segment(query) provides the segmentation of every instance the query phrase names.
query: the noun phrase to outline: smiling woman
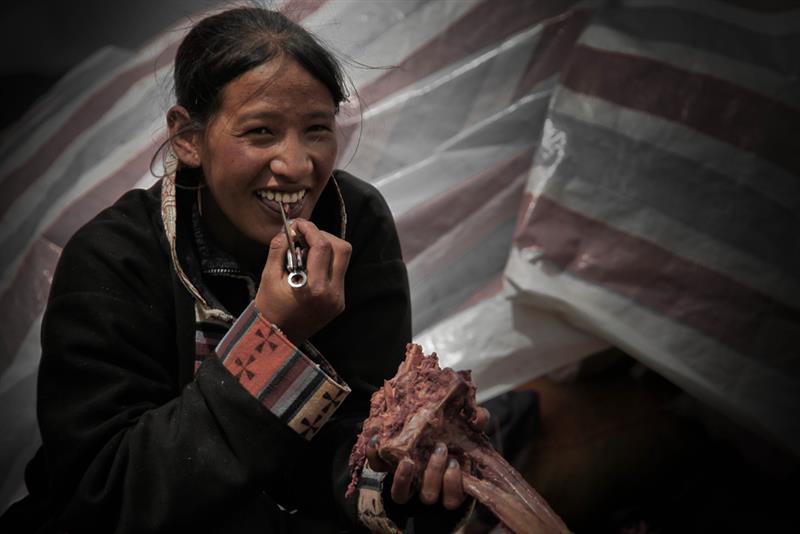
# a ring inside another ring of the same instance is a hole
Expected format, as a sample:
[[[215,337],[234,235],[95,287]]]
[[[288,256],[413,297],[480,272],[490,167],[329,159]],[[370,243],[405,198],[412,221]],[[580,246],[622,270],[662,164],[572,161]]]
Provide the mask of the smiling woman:
[[[212,235],[219,243],[248,255],[248,259],[253,265],[263,264],[266,246],[281,228],[280,207],[276,198],[289,203],[289,217],[309,218],[332,172],[337,152],[334,116],[335,105],[327,88],[291,58],[277,58],[267,64],[248,71],[227,85],[223,92],[221,105],[202,134],[183,139],[177,134],[191,119],[184,108],[176,105],[169,114],[177,155],[185,165],[201,167],[205,185],[202,196],[204,215]]]
[[[168,173],[151,189],[131,191],[77,232],[64,249],[54,277],[43,325],[38,407],[43,444],[28,468],[28,495],[0,519],[3,532],[163,532],[177,529],[218,532],[344,532],[366,528],[374,531],[413,528],[416,533],[452,531],[467,510],[458,466],[446,467],[446,449],[427,466],[422,488],[413,487],[414,473],[394,474],[364,469],[363,484],[369,493],[345,499],[348,454],[369,408],[369,395],[395,371],[411,333],[408,283],[393,220],[378,190],[335,167],[337,148],[335,116],[347,94],[338,62],[307,31],[276,12],[242,7],[202,19],[183,40],[175,59],[176,104],[166,113],[170,136]],[[285,204],[294,233],[306,243],[307,285],[289,286],[285,263],[289,242],[282,229]],[[416,491],[441,498],[418,501]]]

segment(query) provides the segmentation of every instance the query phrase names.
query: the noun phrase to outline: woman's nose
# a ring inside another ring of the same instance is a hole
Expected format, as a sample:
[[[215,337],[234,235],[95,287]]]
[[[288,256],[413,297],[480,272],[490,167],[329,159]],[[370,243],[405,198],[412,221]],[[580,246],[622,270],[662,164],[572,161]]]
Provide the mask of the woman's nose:
[[[313,169],[313,165],[312,160],[306,148],[300,140],[292,139],[287,139],[282,144],[278,152],[270,162],[270,169],[273,174],[282,176],[293,179],[300,179],[309,175]]]

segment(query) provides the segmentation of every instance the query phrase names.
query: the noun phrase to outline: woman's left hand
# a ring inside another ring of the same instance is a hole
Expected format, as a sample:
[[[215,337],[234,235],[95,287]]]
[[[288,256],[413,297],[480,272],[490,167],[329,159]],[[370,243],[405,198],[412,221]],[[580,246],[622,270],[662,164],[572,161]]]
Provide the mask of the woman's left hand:
[[[461,468],[457,460],[449,457],[447,445],[443,442],[438,442],[435,447],[421,476],[421,484],[419,490],[419,497],[422,502],[429,505],[435,504],[441,499],[442,504],[446,509],[455,510],[463,504],[466,498],[463,488]],[[399,463],[394,471],[391,492],[391,497],[396,503],[401,504],[407,503],[414,493],[414,481],[417,476],[417,468],[414,461],[408,458],[403,458]],[[391,471],[391,466],[381,458],[378,452],[377,441],[374,437],[367,443],[366,454],[370,468],[376,471],[386,472]],[[483,408],[478,408],[475,424],[478,428],[486,428],[489,418],[489,412]]]

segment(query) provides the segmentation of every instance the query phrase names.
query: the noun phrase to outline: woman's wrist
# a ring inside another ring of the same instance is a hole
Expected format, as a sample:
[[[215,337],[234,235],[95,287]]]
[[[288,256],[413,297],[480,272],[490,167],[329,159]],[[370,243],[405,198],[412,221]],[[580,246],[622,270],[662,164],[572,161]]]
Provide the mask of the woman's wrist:
[[[283,321],[279,318],[274,317],[271,309],[257,295],[254,301],[255,307],[260,316],[270,324],[272,328],[278,331],[292,343],[296,346],[299,346],[307,340],[307,337],[302,336],[298,336],[293,332],[291,328],[286,328],[285,320]]]

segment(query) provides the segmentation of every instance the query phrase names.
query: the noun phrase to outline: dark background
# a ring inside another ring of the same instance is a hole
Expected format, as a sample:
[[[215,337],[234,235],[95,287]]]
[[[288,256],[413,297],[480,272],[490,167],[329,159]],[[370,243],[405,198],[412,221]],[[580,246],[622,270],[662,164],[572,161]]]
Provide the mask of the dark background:
[[[209,0],[140,0],[130,1],[96,0],[59,1],[49,0],[4,0],[0,6],[0,119],[0,133],[7,134],[6,130],[26,111],[28,107],[71,68],[91,55],[94,51],[105,46],[136,50],[144,45],[157,34],[175,25],[188,24],[190,16],[224,2]]]

